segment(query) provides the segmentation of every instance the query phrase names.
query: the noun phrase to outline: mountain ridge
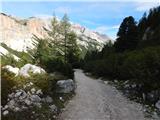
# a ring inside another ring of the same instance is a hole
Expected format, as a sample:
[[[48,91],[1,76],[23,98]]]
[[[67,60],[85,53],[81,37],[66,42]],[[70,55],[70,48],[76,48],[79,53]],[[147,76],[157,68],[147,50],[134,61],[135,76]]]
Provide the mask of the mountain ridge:
[[[40,38],[44,38],[48,36],[47,31],[44,30],[46,29],[50,29],[51,24],[51,20],[50,18],[46,19],[37,17],[30,17],[26,19],[23,19],[9,15],[8,15],[4,13],[0,13],[1,24],[0,37],[0,42],[5,44],[15,50],[20,51],[24,51],[26,52],[28,48],[34,48],[33,44],[33,35],[35,35]],[[97,49],[101,49],[105,43],[109,40],[111,40],[107,35],[101,34],[95,31],[93,31],[79,24],[72,23],[71,25],[71,29],[76,33],[78,37],[77,42],[79,45],[85,47],[87,50],[89,45],[93,47],[92,43],[95,45]]]

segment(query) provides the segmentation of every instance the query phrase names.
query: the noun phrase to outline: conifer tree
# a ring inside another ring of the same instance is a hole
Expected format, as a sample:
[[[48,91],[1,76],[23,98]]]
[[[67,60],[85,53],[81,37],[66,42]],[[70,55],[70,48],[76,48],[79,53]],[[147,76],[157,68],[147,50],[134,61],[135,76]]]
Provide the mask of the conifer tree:
[[[137,47],[138,41],[138,31],[135,20],[134,19],[132,16],[128,16],[130,17],[126,17],[121,24],[119,30],[117,34],[118,37],[114,45],[115,48],[117,52],[123,52],[127,50],[133,50]]]

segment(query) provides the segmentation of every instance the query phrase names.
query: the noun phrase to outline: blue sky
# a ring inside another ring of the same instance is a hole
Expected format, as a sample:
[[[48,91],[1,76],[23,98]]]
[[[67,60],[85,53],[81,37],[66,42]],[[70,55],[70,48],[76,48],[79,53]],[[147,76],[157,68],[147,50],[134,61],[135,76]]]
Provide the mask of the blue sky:
[[[35,0],[31,1],[27,0],[4,0],[6,1],[2,1],[2,7],[1,12],[3,12],[10,15],[19,17],[23,18],[27,18],[33,16],[46,17],[50,17],[53,13],[54,10],[56,14],[60,19],[64,14],[65,13],[67,13],[70,18],[71,22],[78,23],[91,29],[102,33],[106,34],[113,39],[116,37],[116,34],[119,26],[124,18],[131,15],[132,16],[138,21],[142,16],[144,12],[155,6],[158,6],[160,0],[148,0],[111,0],[98,0],[86,0],[88,1],[80,0],[82,1],[76,0],[71,0],[69,1],[65,0],[61,0],[61,2],[54,0]]]

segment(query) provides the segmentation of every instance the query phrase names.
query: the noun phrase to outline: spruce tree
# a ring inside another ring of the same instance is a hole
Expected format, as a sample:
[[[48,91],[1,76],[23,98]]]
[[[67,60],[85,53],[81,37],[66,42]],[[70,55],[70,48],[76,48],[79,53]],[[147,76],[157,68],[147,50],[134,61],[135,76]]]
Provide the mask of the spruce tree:
[[[67,49],[68,35],[69,31],[70,33],[70,29],[71,23],[70,25],[69,19],[67,15],[68,14],[65,14],[62,19],[60,25],[61,23],[61,28],[60,26],[61,30],[61,35],[64,37],[62,38],[64,43],[63,42],[64,47],[63,45],[64,49],[64,59],[66,63],[67,61]]]
[[[117,34],[118,37],[114,45],[115,48],[117,52],[123,52],[127,50],[133,50],[137,47],[138,41],[138,31],[136,23],[133,17],[131,16],[127,17],[126,17],[121,24],[119,30]]]

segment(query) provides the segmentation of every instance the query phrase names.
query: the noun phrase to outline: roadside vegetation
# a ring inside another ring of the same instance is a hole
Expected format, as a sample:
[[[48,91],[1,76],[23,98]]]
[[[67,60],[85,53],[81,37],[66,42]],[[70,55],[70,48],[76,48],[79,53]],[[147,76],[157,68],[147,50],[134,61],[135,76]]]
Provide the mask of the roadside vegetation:
[[[111,81],[115,81],[119,83],[127,83],[128,85],[123,84],[123,88],[129,92],[134,93],[134,94],[130,96],[138,96],[141,100],[149,103],[155,105],[159,99],[160,93],[160,21],[160,7],[157,7],[150,10],[148,14],[144,13],[144,16],[137,23],[132,16],[126,17],[121,24],[118,31],[116,40],[113,44],[111,41],[106,44],[101,52],[96,51],[88,52],[84,60],[84,69],[86,72],[90,72],[94,75],[107,78],[111,80]]]
[[[10,48],[6,45],[2,43],[1,45],[10,53],[1,57],[1,80],[2,86],[1,90],[2,95],[1,99],[3,108],[2,119],[8,120],[12,119],[13,120],[20,120],[22,119],[27,120],[29,119],[34,120],[38,118],[43,119],[41,120],[56,119],[57,115],[64,106],[64,105],[74,94],[74,92],[68,93],[57,93],[56,90],[57,90],[56,85],[57,81],[61,80],[74,79],[74,74],[73,67],[75,67],[80,58],[79,57],[79,49],[76,42],[77,37],[75,33],[70,29],[70,24],[68,16],[65,14],[61,21],[57,21],[56,16],[53,16],[52,23],[52,28],[49,30],[47,30],[49,36],[43,39],[34,36],[34,42],[35,48],[31,50],[29,49],[27,53],[25,52],[19,52]],[[29,77],[20,76],[20,74],[16,75],[5,68],[2,68],[8,65],[21,69],[27,63],[42,67],[46,72],[43,74],[34,74],[31,72],[29,72]],[[41,99],[35,103],[34,99]],[[19,59],[17,60],[15,59],[15,55]],[[31,98],[31,101],[26,101]],[[26,104],[28,108],[26,110]],[[46,100],[44,103],[43,99]],[[40,94],[36,92],[40,92]],[[22,94],[18,96],[18,94]],[[32,100],[32,104],[30,103]]]

